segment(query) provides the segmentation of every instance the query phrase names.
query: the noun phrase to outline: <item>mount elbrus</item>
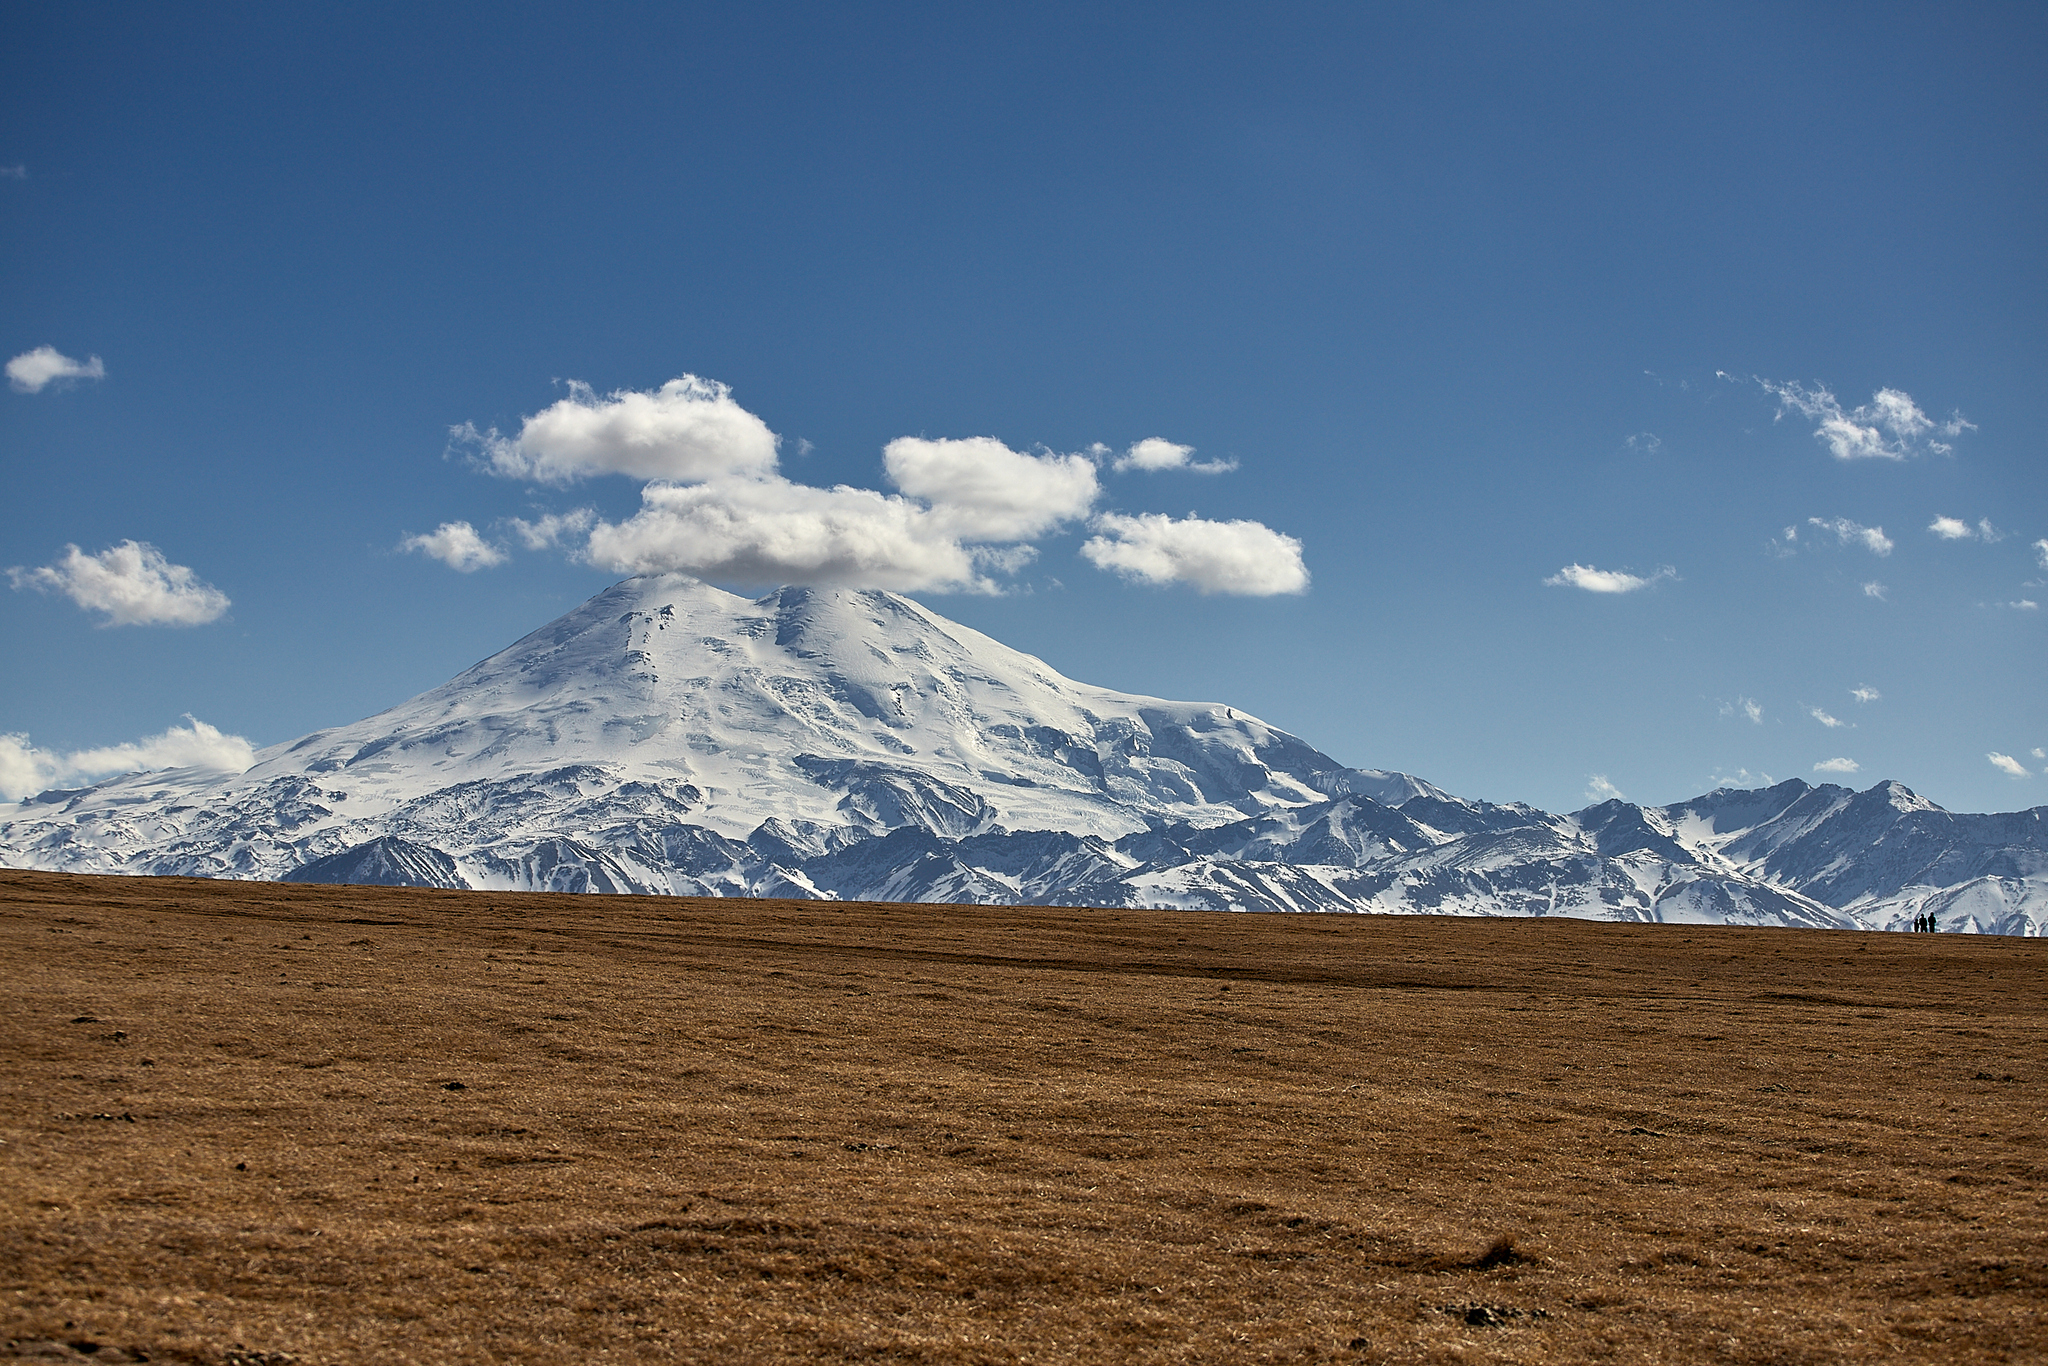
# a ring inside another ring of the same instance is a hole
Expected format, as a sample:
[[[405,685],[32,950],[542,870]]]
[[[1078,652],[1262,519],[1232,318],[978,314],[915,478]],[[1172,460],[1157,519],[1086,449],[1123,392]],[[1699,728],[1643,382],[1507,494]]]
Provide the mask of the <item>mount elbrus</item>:
[[[752,602],[681,575],[628,579],[440,687],[371,718],[267,749],[240,775],[191,769],[133,774],[0,807],[0,865],[58,870],[480,888],[1230,909],[1570,916],[1633,920],[1900,929],[1931,913],[1943,929],[2039,935],[2048,916],[2048,808],[2003,815],[1953,815],[1892,782],[1861,792],[1794,781],[1648,809],[1612,800],[1569,815],[1461,799],[1406,774],[1348,768],[1294,737],[1226,706],[1163,701],[1082,684],[896,594],[786,588]]]

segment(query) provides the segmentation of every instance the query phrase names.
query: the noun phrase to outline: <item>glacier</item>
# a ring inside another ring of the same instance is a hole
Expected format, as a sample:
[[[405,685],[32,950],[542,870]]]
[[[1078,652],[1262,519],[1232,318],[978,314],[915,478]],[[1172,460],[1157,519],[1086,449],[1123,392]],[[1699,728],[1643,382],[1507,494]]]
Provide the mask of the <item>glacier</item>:
[[[1862,792],[1795,781],[1760,790],[1723,789],[1665,808],[1608,801],[1568,815],[1462,799],[1409,774],[1346,767],[1296,737],[1226,705],[1167,701],[1088,686],[895,593],[787,587],[752,601],[682,575],[629,578],[440,686],[373,717],[262,750],[239,775],[188,769],[137,773],[0,806],[0,866],[70,871],[490,889],[1240,910],[1563,916],[1620,920],[1901,930],[1927,912],[1951,930],[2039,936],[2048,917],[2048,808],[1998,815],[1951,814],[1892,782]]]

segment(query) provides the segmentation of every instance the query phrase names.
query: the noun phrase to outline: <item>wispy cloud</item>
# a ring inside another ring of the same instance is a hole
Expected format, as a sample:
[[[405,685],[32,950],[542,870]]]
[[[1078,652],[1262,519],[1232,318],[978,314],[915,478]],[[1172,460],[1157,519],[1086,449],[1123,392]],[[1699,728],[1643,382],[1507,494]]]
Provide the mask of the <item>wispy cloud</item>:
[[[0,166],[0,179],[10,179],[25,180],[28,176],[27,168],[23,163],[6,166]]]
[[[61,353],[53,347],[45,345],[13,357],[6,363],[5,372],[12,388],[20,392],[36,394],[49,385],[87,379],[97,380],[104,377],[105,369],[100,357],[94,355],[82,362]]]
[[[149,543],[125,540],[96,555],[85,555],[76,544],[65,546],[65,555],[53,565],[30,569],[13,567],[6,571],[13,587],[61,592],[83,609],[104,613],[103,625],[201,625],[222,617],[232,603],[224,593],[199,580],[191,568],[170,563],[159,549]]]
[[[1112,468],[1118,472],[1136,470],[1149,472],[1184,471],[1202,474],[1222,474],[1238,468],[1236,460],[1216,460],[1204,462],[1192,462],[1195,447],[1175,443],[1153,436],[1135,443],[1113,462]]]
[[[253,747],[245,738],[227,733],[187,715],[187,726],[172,726],[161,734],[138,741],[63,754],[34,747],[26,734],[0,734],[0,798],[14,802],[55,786],[97,778],[111,773],[190,767],[235,772],[246,770],[253,761]]]
[[[2033,543],[2032,548],[2036,551],[2040,569],[2048,570],[2048,538],[2044,538]]]
[[[503,549],[484,540],[468,521],[455,521],[442,524],[432,532],[407,537],[399,543],[401,551],[417,551],[440,561],[458,572],[467,573],[504,563],[509,557]]]
[[[1865,686],[1861,686],[1850,690],[1850,696],[1860,703],[1870,703],[1881,699],[1881,694],[1878,690]]]
[[[1161,514],[1124,515],[1112,513],[1097,517],[1089,526],[1096,534],[1083,544],[1080,554],[1098,567],[1139,582],[1160,585],[1186,582],[1206,594],[1265,596],[1305,593],[1311,581],[1303,560],[1301,542],[1252,520],[1211,521],[1192,516],[1180,520]]]
[[[1661,451],[1664,442],[1654,433],[1645,431],[1632,434],[1624,439],[1626,448],[1639,454],[1654,455]]]
[[[1745,696],[1739,696],[1734,703],[1720,703],[1720,714],[1724,716],[1743,715],[1753,724],[1762,724],[1763,709],[1757,701]]]
[[[1824,726],[1831,729],[1844,727],[1850,724],[1832,716],[1820,707],[1809,707],[1808,712],[1811,717]]]
[[[1845,546],[1855,544],[1880,557],[1888,556],[1894,548],[1894,542],[1887,537],[1880,526],[1864,526],[1847,518],[1826,519],[1817,517],[1809,517],[1808,525],[1834,533],[1839,543]]]
[[[597,520],[596,510],[586,507],[563,514],[546,514],[532,522],[519,518],[510,518],[507,524],[528,550],[543,550],[552,548],[564,540],[582,536]]]
[[[1861,586],[1863,593],[1867,596],[1880,601],[1888,600],[1888,588],[1881,582],[1873,580],[1865,582]]]
[[[1860,771],[1860,764],[1855,760],[1844,757],[1837,757],[1817,762],[1813,767],[1813,771],[1822,773],[1845,774],[1852,774]]]
[[[1611,800],[1626,801],[1626,795],[1603,774],[1593,774],[1588,776],[1588,783],[1584,796],[1584,800],[1597,803]]]
[[[1986,758],[1995,768],[2011,777],[2022,778],[2030,776],[2030,771],[2017,760],[2011,756],[1994,751],[1987,753]]]
[[[2003,602],[1997,605],[2007,610],[2024,611],[2035,611],[2039,609],[2039,604],[2034,600],[2022,598]]]
[[[1677,578],[1675,570],[1666,565],[1646,577],[1625,572],[1601,570],[1591,566],[1572,563],[1542,581],[1547,586],[1569,586],[1596,593],[1617,594],[1638,591],[1666,578]]]
[[[1815,422],[1815,435],[1839,461],[1869,458],[1901,460],[1925,450],[1942,455],[1952,452],[1951,440],[1976,427],[1957,413],[1940,423],[1929,418],[1906,392],[1888,388],[1877,390],[1869,403],[1847,410],[1825,385],[1808,387],[1796,381],[1781,383],[1757,377],[1754,382],[1779,400],[1778,419],[1791,412]],[[1724,372],[1720,378],[1735,379]]]

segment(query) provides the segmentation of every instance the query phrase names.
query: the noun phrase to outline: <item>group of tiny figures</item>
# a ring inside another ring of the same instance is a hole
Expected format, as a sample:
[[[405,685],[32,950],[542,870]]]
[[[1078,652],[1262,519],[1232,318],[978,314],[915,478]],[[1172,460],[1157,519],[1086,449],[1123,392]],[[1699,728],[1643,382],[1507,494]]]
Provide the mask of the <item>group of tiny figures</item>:
[[[1938,927],[1936,916],[1931,913],[1915,914],[1913,928],[1914,932],[1925,932],[1930,933],[1937,932]]]

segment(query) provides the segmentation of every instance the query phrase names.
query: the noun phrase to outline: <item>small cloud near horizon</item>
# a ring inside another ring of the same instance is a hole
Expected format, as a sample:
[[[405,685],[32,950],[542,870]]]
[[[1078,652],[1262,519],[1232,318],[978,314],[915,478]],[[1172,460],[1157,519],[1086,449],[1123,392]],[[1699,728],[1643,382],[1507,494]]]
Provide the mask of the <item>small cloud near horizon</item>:
[[[1817,762],[1813,767],[1813,771],[1822,773],[1853,774],[1860,770],[1860,764],[1855,760],[1844,757],[1837,757]]]
[[[2011,756],[1996,751],[1987,753],[1986,758],[1998,770],[2013,778],[2023,778],[2031,776],[2030,771],[2017,760]]]
[[[1626,795],[1603,774],[1590,774],[1588,778],[1588,784],[1583,798],[1590,802],[1597,803],[1611,800],[1626,801]]]
[[[253,764],[254,748],[246,738],[224,732],[187,714],[185,726],[172,726],[161,734],[138,741],[63,754],[35,747],[24,733],[0,734],[0,800],[18,801],[64,783],[97,778],[114,773],[192,767],[231,772],[243,772]]]

